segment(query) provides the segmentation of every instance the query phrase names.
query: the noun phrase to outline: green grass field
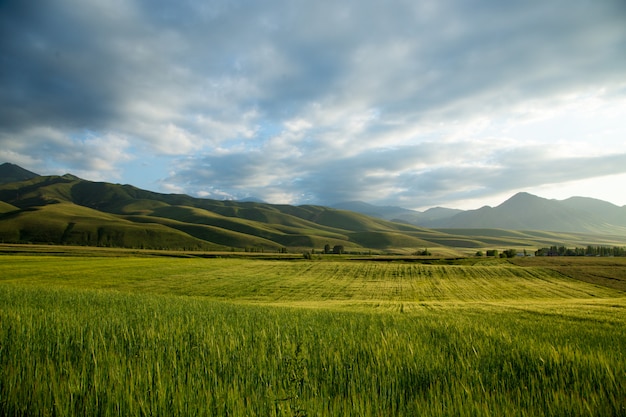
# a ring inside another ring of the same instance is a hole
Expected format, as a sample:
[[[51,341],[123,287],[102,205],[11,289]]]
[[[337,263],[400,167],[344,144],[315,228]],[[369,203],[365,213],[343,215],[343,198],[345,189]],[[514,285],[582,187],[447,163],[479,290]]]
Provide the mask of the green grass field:
[[[612,264],[580,262],[569,269],[548,259],[524,260],[516,265],[502,260],[461,261],[450,265],[440,263],[352,261],[329,257],[322,260],[213,259],[123,256],[50,256],[36,255],[0,255],[0,414],[8,416],[99,416],[103,415],[222,416],[573,416],[626,415],[626,292],[593,279],[594,275],[621,281],[626,262],[616,258]]]

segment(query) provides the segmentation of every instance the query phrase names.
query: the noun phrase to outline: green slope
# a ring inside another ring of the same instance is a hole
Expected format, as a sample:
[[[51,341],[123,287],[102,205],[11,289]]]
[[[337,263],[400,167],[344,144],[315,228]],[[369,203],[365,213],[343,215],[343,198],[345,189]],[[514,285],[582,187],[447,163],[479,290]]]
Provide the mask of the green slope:
[[[350,240],[364,247],[370,248],[389,249],[405,249],[412,252],[418,249],[423,249],[427,247],[438,246],[435,242],[426,240],[415,235],[393,231],[360,231],[350,233]]]
[[[21,208],[20,212],[0,219],[2,236],[5,241],[26,241],[68,243],[67,225],[74,222],[71,243],[86,244],[104,244],[94,231],[104,227],[123,230],[119,235],[128,236],[132,224],[142,230],[148,227],[156,233],[163,232],[229,248],[251,248],[275,250],[285,247],[306,249],[321,248],[325,245],[342,245],[347,248],[389,249],[394,247],[433,246],[433,242],[426,242],[418,236],[411,236],[405,232],[430,234],[427,230],[418,227],[384,221],[355,213],[318,206],[295,206],[199,199],[184,195],[154,193],[126,185],[85,181],[69,175],[65,176],[38,177],[0,187],[0,198],[10,202],[7,206]],[[118,238],[106,243],[135,247],[140,238]],[[74,217],[78,206],[83,209],[83,221],[79,224],[68,219]],[[180,239],[168,239],[170,248],[181,244]],[[91,229],[79,233],[84,224],[90,224]]]
[[[0,217],[0,240],[4,242],[13,242],[26,243],[30,242],[64,244],[160,249],[175,249],[179,248],[192,249],[219,250],[225,248],[211,242],[199,239],[181,231],[156,223],[137,223],[123,219],[118,216],[98,211],[70,203],[57,203],[23,210],[6,214]]]
[[[248,202],[222,201],[196,198],[185,195],[155,193],[127,185],[86,181],[71,175],[58,176],[39,176],[16,182],[0,185],[0,239],[5,242],[28,242],[130,247],[230,250],[248,249],[275,251],[285,247],[294,250],[322,249],[326,244],[331,246],[340,245],[351,251],[375,250],[408,253],[427,248],[434,252],[451,253],[446,247],[460,248],[507,247],[531,247],[582,241],[586,236],[572,236],[550,232],[517,232],[508,230],[476,229],[470,231],[463,229],[432,230],[404,223],[388,221],[353,212],[312,205],[295,206]],[[602,238],[581,243],[593,244]]]
[[[18,208],[10,204],[0,201],[0,214],[2,214],[14,211],[19,210]]]
[[[583,247],[589,245],[622,246],[626,244],[626,237],[622,237],[613,234],[589,233],[556,232],[536,230],[481,229],[444,228],[446,229],[434,229],[450,235],[456,235],[463,239],[469,239],[493,246],[534,247],[538,247],[556,245],[562,245],[570,247],[578,246]],[[445,238],[435,238],[440,244],[445,244]]]
[[[126,219],[136,223],[155,223],[187,234],[201,240],[221,245],[225,249],[240,248],[254,248],[272,250],[279,250],[282,246],[275,242],[253,235],[210,225],[186,222],[163,217],[143,216],[127,216]]]

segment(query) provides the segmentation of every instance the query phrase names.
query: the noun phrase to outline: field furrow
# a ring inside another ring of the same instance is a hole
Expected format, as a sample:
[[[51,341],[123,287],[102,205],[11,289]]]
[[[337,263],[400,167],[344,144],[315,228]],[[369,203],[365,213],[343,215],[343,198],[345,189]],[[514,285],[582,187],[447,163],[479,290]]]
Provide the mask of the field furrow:
[[[387,263],[332,261],[281,261],[225,259],[103,258],[41,257],[1,257],[0,270],[2,274],[0,281],[19,283],[23,285],[50,285],[77,288],[193,296],[243,301],[284,302],[378,301],[383,302],[472,302],[485,301],[599,298],[616,297],[620,292],[589,283],[573,280],[545,267],[520,267],[507,264],[485,265],[426,265],[410,263]]]

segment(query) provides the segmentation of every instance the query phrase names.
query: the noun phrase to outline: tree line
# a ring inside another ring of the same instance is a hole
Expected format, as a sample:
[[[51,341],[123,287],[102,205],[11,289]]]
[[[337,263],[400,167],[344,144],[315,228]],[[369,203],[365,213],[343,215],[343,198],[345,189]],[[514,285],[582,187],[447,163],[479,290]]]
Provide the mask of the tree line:
[[[626,247],[621,247],[595,246],[589,245],[583,248],[576,247],[574,248],[568,248],[564,246],[558,246],[554,245],[547,248],[538,249],[535,253],[536,256],[591,256],[610,257],[608,256],[622,257],[626,256]]]
[[[535,256],[588,256],[611,257],[626,257],[626,248],[624,247],[595,246],[589,245],[586,247],[580,247],[570,248],[563,246],[552,245],[552,246],[538,249],[534,253]],[[500,252],[494,249],[492,250],[488,250],[484,253],[481,251],[476,252],[475,256],[481,256],[507,258],[511,258],[517,256],[529,256],[530,254],[524,249],[522,253],[521,253],[514,249],[510,249]]]
[[[518,253],[516,249],[509,249],[502,252],[498,252],[500,251],[493,249],[491,250],[486,250],[486,253],[484,253],[480,250],[476,252],[475,256],[481,257],[485,255],[489,257],[511,258],[517,256]],[[526,250],[525,249],[523,253],[525,257],[527,255]]]

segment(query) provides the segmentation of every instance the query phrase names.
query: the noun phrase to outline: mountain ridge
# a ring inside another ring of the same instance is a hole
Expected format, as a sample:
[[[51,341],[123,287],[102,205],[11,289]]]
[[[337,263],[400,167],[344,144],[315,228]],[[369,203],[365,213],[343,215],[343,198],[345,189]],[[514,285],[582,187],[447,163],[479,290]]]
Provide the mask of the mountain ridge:
[[[341,247],[355,252],[372,250],[411,253],[424,248],[435,248],[443,253],[458,253],[449,248],[479,248],[491,245],[534,246],[557,243],[588,244],[612,244],[626,241],[626,232],[618,236],[626,227],[626,216],[623,209],[606,202],[576,196],[563,202],[545,199],[526,193],[519,193],[499,206],[466,211],[436,207],[422,213],[387,205],[377,212],[377,207],[363,202],[351,202],[375,214],[393,216],[391,220],[339,208],[309,205],[298,206],[252,202],[214,200],[193,197],[183,194],[164,194],[141,189],[134,186],[84,180],[70,174],[59,176],[39,176],[27,170],[27,179],[12,182],[0,181],[0,242],[35,242],[83,245],[164,248],[191,248],[210,250],[320,250],[326,245]],[[560,204],[557,214],[542,215],[543,220],[566,224],[586,223],[584,231],[569,231],[556,243],[558,233],[547,233],[529,226],[521,219],[532,218],[537,209],[551,214],[554,204]],[[18,166],[3,164],[8,179],[15,173],[25,174]],[[598,207],[602,208],[605,217],[593,213]],[[411,224],[418,217],[423,224]],[[526,232],[511,232],[512,228]],[[494,226],[499,221],[505,226]]]
[[[484,206],[478,209],[466,210],[443,208],[432,208],[422,212],[402,209],[408,211],[399,219],[422,227],[439,229],[454,228],[480,229],[485,228],[524,230],[539,230],[584,233],[626,233],[626,206],[621,207],[606,201],[587,197],[574,196],[564,200],[547,199],[525,192],[518,192],[497,206]],[[377,213],[378,217],[391,220],[390,213],[383,211],[377,211],[377,206],[359,202],[360,204],[343,203],[339,205],[359,212],[361,206],[366,207],[369,213]],[[429,214],[438,213],[434,216]]]
[[[17,165],[10,163],[6,162],[0,165],[0,184],[8,183],[12,182],[26,180],[40,175],[25,169]]]
[[[444,228],[506,228],[518,230],[538,230],[585,233],[626,233],[626,207],[621,207],[601,200],[584,197],[574,197],[564,200],[553,200],[540,197],[527,193],[518,193],[496,207],[483,207],[479,209],[465,211],[448,218],[422,224],[423,227]]]
[[[197,198],[182,194],[163,194],[140,189],[133,186],[83,180],[73,176],[38,176],[22,181],[0,184],[0,208],[4,213],[0,215],[0,240],[6,242],[42,242],[66,244],[111,245],[130,247],[145,246],[147,241],[151,248],[168,247],[168,241],[175,241],[176,247],[216,250],[248,249],[256,251],[269,250],[282,250],[286,247],[313,250],[329,245],[356,250],[399,248],[415,248],[439,245],[435,242],[424,240],[433,233],[417,226],[389,222],[355,213],[319,206],[296,206],[249,202],[223,201]],[[153,236],[147,240],[140,236]]]

